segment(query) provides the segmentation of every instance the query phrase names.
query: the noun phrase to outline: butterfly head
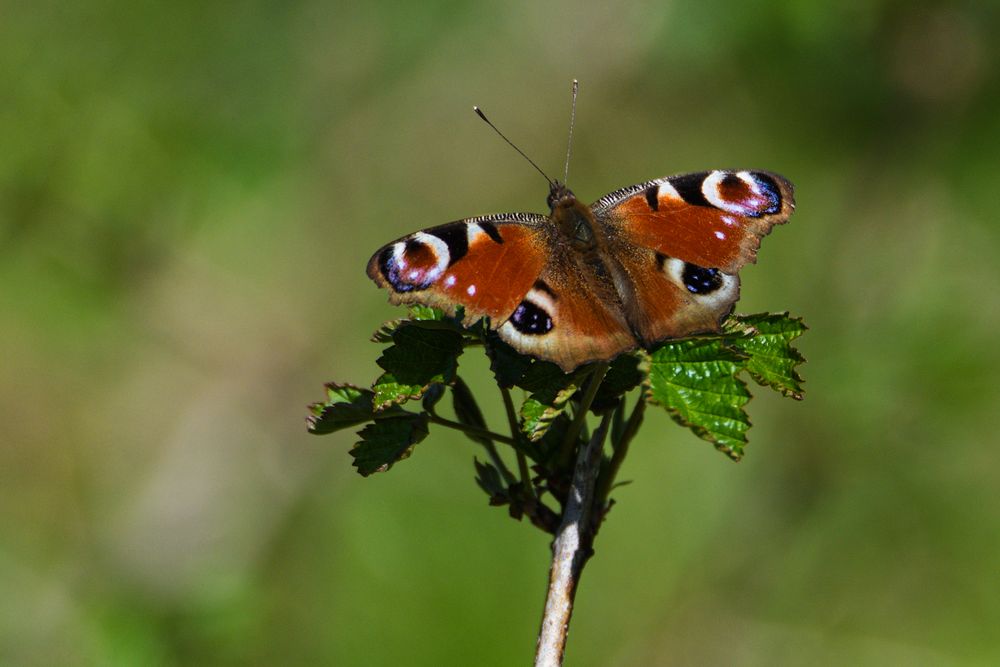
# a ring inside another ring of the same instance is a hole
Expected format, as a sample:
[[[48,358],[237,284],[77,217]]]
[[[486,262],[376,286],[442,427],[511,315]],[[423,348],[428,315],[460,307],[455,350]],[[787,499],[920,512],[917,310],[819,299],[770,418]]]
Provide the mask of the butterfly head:
[[[550,185],[550,192],[546,200],[551,212],[555,213],[557,208],[561,207],[563,208],[575,205],[576,200],[575,196],[567,186],[557,181],[552,181]]]

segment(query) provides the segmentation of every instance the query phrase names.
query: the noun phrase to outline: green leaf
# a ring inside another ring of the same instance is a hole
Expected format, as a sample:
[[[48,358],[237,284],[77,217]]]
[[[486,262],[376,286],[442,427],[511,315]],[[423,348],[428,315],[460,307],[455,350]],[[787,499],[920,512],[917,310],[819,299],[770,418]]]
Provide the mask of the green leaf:
[[[435,408],[437,403],[444,397],[446,385],[435,383],[430,385],[424,394],[422,402],[422,407],[424,411],[432,415],[436,414]]]
[[[404,324],[410,321],[406,319],[395,319],[383,323],[370,337],[371,342],[384,343],[391,343],[393,334]]]
[[[375,415],[373,405],[374,392],[347,384],[327,383],[326,387],[327,397],[326,401],[310,404],[308,408],[311,414],[307,418],[307,426],[310,433],[319,435],[333,432],[373,420]]]
[[[436,308],[417,304],[409,306],[409,319],[412,321],[441,321],[449,318],[441,310]]]
[[[452,387],[453,407],[457,420],[464,425],[486,430],[486,425],[483,415],[474,398],[470,389],[460,377],[457,377]],[[467,433],[467,437],[480,444],[489,447],[493,443],[487,438]]]
[[[530,396],[523,403],[520,410],[522,432],[526,435],[529,441],[536,442],[542,438],[553,421],[566,410],[569,400],[577,390],[580,371],[566,374],[555,364],[548,362],[535,362],[530,366],[518,385],[530,392]]]
[[[460,307],[458,313],[455,317],[448,316],[438,309],[419,305],[415,305],[410,308],[408,317],[391,320],[383,323],[370,337],[371,342],[386,343],[392,342],[393,336],[399,329],[409,325],[430,329],[442,329],[462,332],[464,329],[461,323],[463,311]]]
[[[663,406],[675,421],[689,428],[698,436],[711,442],[734,460],[739,460],[742,456],[750,421],[743,407],[751,397],[746,384],[735,375],[743,369],[747,357],[726,347],[722,338],[689,338],[666,342],[651,353],[646,395],[648,401]]]
[[[376,362],[387,372],[378,379],[373,387],[375,393],[374,404],[376,410],[382,410],[389,406],[422,397],[425,391],[434,383],[449,384],[454,380],[457,367],[457,359],[463,349],[463,336],[453,329],[431,329],[409,323],[395,330],[391,336],[393,343]]]
[[[563,412],[550,422],[542,437],[535,443],[528,443],[537,447],[537,452],[528,452],[532,459],[541,463],[549,463],[559,454],[569,428],[571,421],[567,413]]]
[[[446,329],[435,330],[409,324],[400,328],[393,333],[392,338],[394,345],[386,349],[377,361],[378,365],[395,376],[402,382],[412,384],[425,384],[445,376],[449,382],[453,377],[457,365],[456,360],[462,349],[462,336],[455,331]]]
[[[373,473],[386,471],[395,463],[410,456],[413,447],[428,435],[428,419],[426,415],[400,411],[399,415],[378,419],[358,433],[361,438],[349,452],[354,459],[354,465],[362,476],[367,476]]]
[[[409,401],[420,399],[432,383],[424,384],[413,384],[399,382],[393,374],[385,373],[377,379],[372,388],[374,392],[373,405],[376,411],[382,411]]]
[[[490,496],[490,504],[496,506],[506,504],[511,500],[507,489],[498,470],[491,464],[487,463],[483,463],[474,458],[474,464],[476,471],[476,484]]]
[[[763,313],[735,318],[744,329],[744,334],[729,341],[730,346],[739,350],[749,356],[745,368],[759,385],[771,387],[786,396],[801,400],[803,394],[802,379],[796,370],[797,366],[805,361],[799,352],[791,345],[791,341],[799,337],[807,328],[800,318],[793,318],[787,313]]]
[[[499,387],[508,389],[519,384],[533,363],[533,359],[516,351],[508,344],[499,338],[495,332],[490,331],[485,336],[486,352],[491,362],[491,369]]]
[[[636,354],[623,354],[613,360],[598,390],[590,409],[596,414],[600,414],[616,407],[622,395],[639,385],[645,378],[648,368],[642,363],[644,359]]]

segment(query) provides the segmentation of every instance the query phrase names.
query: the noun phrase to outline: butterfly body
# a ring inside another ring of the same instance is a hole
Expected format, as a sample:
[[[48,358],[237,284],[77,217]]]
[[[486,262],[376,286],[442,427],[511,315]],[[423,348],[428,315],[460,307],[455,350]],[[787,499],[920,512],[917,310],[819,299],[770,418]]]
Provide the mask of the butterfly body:
[[[661,340],[717,330],[739,297],[739,268],[755,259],[760,240],[774,225],[787,221],[795,206],[790,182],[769,172],[719,170],[659,179],[613,192],[587,206],[562,184],[553,182],[547,199],[551,214],[511,213],[465,219],[412,234],[380,248],[368,263],[368,275],[381,287],[388,288],[392,303],[420,303],[454,314],[461,305],[467,325],[485,316],[503,339],[520,352],[554,362],[567,372],[587,362],[609,359],[639,346],[648,347]]]

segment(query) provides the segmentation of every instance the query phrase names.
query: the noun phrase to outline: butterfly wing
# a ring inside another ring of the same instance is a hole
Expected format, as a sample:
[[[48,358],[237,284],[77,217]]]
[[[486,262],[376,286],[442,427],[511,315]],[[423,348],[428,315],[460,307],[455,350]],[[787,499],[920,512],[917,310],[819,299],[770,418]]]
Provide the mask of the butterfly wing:
[[[614,256],[620,271],[628,278],[619,282],[624,286],[623,309],[631,330],[646,348],[666,338],[678,338],[698,333],[717,331],[721,323],[731,312],[739,296],[739,276],[714,269],[706,269],[673,257],[666,256],[654,250],[621,242],[615,245]]]
[[[739,269],[747,263],[755,261],[761,238],[776,224],[786,223],[794,208],[792,185],[777,174],[757,171],[716,171],[662,178],[608,194],[592,206],[595,216],[607,233],[609,254],[628,278],[622,281],[624,309],[631,328],[646,347],[663,339],[717,330],[739,297]]]
[[[555,362],[567,372],[589,361],[610,358],[636,345],[610,283],[585,266],[581,257],[557,237],[557,229],[546,216],[518,213],[467,219],[421,231],[379,248],[368,263],[368,275],[376,284],[389,290],[392,304],[415,303],[436,307],[455,315],[457,305],[464,307],[466,325],[486,316],[502,338],[520,352]]]
[[[574,251],[548,217],[530,213],[507,214],[466,219],[412,234],[380,248],[368,263],[368,274],[379,286],[389,289],[391,303],[417,303],[437,307],[453,315],[462,305],[467,325],[485,315],[503,339],[520,352],[555,362],[567,372],[588,361],[607,360],[638,345],[717,329],[739,296],[738,269],[755,259],[761,237],[788,218],[794,207],[791,184],[778,175],[753,171],[714,171],[655,180],[611,193],[591,206],[606,243],[599,257]]]
[[[545,217],[527,212],[474,218],[453,222],[409,235],[379,249],[368,262],[367,275],[379,286],[389,289],[391,304],[420,304],[436,307],[454,316],[457,305],[465,308],[465,322],[469,324],[484,316],[490,317],[495,326],[509,318],[542,271],[547,259]]]
[[[761,238],[770,232],[773,225],[786,222],[794,209],[792,184],[779,175],[761,171],[729,171],[717,170],[658,179],[620,190],[603,197],[592,205],[595,217],[609,228],[609,232],[621,236],[634,245],[652,249],[663,255],[706,268],[715,268],[733,275],[748,262],[755,262]]]
[[[498,334],[518,351],[557,363],[566,373],[590,361],[608,360],[638,345],[621,308],[621,301],[602,262],[590,260],[553,237],[548,262],[510,318],[499,327]]]

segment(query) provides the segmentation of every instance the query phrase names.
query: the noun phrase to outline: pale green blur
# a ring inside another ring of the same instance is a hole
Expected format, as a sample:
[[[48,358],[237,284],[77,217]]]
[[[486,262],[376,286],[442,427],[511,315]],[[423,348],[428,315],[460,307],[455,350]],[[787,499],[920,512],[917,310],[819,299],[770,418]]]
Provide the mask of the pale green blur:
[[[363,273],[377,246],[425,226],[486,212],[545,209],[545,181],[471,113],[476,103],[544,169],[561,176],[572,77],[581,82],[570,186],[585,201],[650,177],[721,167],[761,168],[781,172],[796,184],[798,211],[763,242],[759,265],[745,269],[741,311],[788,310],[805,318],[806,400],[798,404],[757,389],[747,459],[737,466],[654,410],[621,473],[634,483],[621,488],[581,587],[567,656],[570,665],[985,665],[1000,663],[1000,390],[1000,198],[1000,90],[997,4],[867,2],[850,9],[809,2],[516,3],[158,3],[0,3],[0,665],[516,665],[530,662],[547,576],[548,541],[538,530],[509,520],[473,483],[473,443],[438,430],[390,473],[363,480],[350,467],[351,433],[308,437],[303,418],[327,380],[371,382],[379,348],[366,340],[381,321],[399,315]],[[505,422],[484,361],[472,354],[461,366],[498,430]]]

